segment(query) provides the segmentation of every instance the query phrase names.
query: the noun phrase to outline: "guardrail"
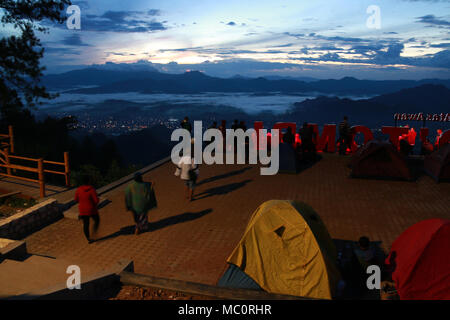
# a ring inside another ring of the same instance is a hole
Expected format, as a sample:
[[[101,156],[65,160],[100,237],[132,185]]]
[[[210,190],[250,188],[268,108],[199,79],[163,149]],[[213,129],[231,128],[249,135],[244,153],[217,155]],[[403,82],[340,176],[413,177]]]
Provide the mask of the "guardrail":
[[[38,183],[40,187],[40,197],[45,198],[45,173],[61,175],[65,175],[65,183],[68,188],[70,185],[70,176],[69,155],[68,151],[64,153],[64,162],[60,162],[45,160],[42,158],[37,159],[33,158],[11,155],[7,147],[3,150],[0,150],[0,167],[6,168],[6,173],[0,171],[0,176],[8,177],[30,182]],[[34,173],[37,173],[37,179],[33,179],[15,175],[16,170]],[[37,167],[26,166],[10,163],[15,159],[25,161],[33,162],[37,164]],[[60,171],[45,169],[45,165],[62,166],[64,171]]]
[[[0,134],[0,145],[1,149],[8,148],[10,149],[11,153],[14,153],[14,139],[13,126],[9,125],[8,128],[9,133],[7,134]],[[4,142],[4,140],[9,140],[9,142]]]

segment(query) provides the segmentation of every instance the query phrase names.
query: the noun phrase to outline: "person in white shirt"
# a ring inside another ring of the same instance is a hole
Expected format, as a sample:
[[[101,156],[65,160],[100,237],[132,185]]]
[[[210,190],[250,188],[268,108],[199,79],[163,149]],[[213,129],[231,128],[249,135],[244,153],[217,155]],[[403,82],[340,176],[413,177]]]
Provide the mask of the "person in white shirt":
[[[193,201],[193,195],[195,187],[199,172],[198,165],[194,163],[194,159],[190,156],[183,156],[178,164],[178,168],[180,171],[180,178],[184,181],[186,188],[186,197],[189,201]]]

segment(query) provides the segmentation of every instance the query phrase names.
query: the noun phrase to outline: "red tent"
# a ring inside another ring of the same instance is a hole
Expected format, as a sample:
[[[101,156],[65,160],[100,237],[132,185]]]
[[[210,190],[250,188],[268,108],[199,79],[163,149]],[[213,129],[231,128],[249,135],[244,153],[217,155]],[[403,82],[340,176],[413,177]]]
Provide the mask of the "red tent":
[[[446,144],[439,149],[434,152],[426,157],[424,161],[424,168],[425,172],[429,174],[432,178],[436,180],[437,182],[450,180],[450,144]]]
[[[412,175],[407,163],[406,158],[399,153],[390,143],[373,140],[368,142],[357,150],[351,160],[352,172],[350,176],[360,178],[387,178],[408,180],[412,180]]]
[[[386,264],[392,273],[392,278],[396,285],[397,291],[401,299],[412,300],[416,299],[423,300],[446,300],[450,299],[450,220],[442,219],[429,219],[415,224],[402,233],[393,243],[390,254],[386,260]]]

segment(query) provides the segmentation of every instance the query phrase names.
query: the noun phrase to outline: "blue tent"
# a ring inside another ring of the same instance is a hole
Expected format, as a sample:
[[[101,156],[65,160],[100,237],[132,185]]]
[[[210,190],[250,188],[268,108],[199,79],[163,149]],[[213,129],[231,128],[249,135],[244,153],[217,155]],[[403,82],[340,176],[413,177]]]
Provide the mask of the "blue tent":
[[[229,264],[229,267],[225,273],[218,282],[218,286],[223,287],[235,288],[248,289],[262,290],[262,288],[251,278],[244,272],[239,268],[233,264]]]
[[[297,172],[297,156],[295,150],[292,145],[284,143],[279,144],[279,173],[291,173],[296,174]]]

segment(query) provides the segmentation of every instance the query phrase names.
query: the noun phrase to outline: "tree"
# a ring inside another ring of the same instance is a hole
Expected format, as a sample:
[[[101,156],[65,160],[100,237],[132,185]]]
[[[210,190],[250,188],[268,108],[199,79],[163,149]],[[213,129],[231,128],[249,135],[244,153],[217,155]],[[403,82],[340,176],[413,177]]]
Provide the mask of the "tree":
[[[49,99],[55,97],[46,91],[45,87],[40,85],[40,79],[45,68],[40,66],[40,60],[43,56],[44,52],[39,39],[35,36],[35,31],[42,32],[48,32],[48,28],[41,25],[41,21],[50,21],[62,23],[66,20],[62,10],[72,3],[68,0],[0,0],[1,25],[12,25],[16,32],[10,36],[0,39],[0,103],[2,120],[13,114],[20,113],[24,107],[33,108],[41,98]]]

